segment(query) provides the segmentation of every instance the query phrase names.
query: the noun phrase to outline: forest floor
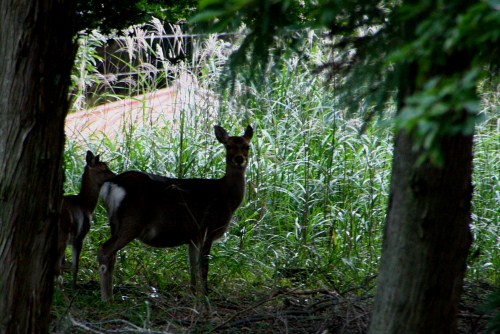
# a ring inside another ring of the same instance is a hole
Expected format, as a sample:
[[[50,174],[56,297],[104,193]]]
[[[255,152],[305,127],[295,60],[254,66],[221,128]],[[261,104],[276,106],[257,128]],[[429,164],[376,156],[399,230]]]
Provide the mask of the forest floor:
[[[223,295],[216,291],[212,291],[208,300],[198,298],[178,287],[164,295],[153,289],[146,289],[132,285],[115,287],[115,299],[111,305],[100,303],[98,282],[92,282],[79,286],[74,293],[70,286],[56,289],[56,300],[54,310],[53,333],[228,333],[366,333],[368,326],[375,290],[374,285],[375,279],[370,279],[362,286],[358,286],[343,292],[324,289],[280,288],[256,289],[255,293],[234,291],[228,295]],[[459,334],[484,333],[489,317],[482,314],[478,309],[493,288],[487,284],[467,283],[460,306],[459,317]]]

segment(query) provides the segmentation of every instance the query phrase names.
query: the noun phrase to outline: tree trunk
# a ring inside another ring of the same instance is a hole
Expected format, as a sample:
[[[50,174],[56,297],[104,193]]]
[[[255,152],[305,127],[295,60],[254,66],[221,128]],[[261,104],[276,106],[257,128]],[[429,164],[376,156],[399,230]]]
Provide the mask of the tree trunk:
[[[73,23],[75,19],[74,1],[63,1],[1,0],[0,6],[0,207],[0,333],[48,333],[56,256],[56,231],[62,195],[63,176],[62,163],[64,143],[64,120],[68,107],[68,91],[71,68],[74,61],[75,51]]]
[[[415,165],[420,152],[414,152],[412,137],[402,132],[397,135],[395,144],[391,188],[391,195],[386,223],[382,257],[375,306],[371,322],[370,333],[381,333],[385,334],[398,333],[454,333],[456,328],[459,300],[466,268],[466,260],[471,242],[470,224],[472,189],[472,136],[459,135],[442,139],[441,146],[444,162],[441,168],[424,163],[420,166]]]

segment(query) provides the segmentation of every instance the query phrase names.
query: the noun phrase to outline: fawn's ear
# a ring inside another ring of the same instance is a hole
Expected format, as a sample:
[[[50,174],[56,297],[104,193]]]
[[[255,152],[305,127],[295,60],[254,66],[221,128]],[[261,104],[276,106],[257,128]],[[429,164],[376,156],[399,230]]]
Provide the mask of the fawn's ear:
[[[245,138],[250,141],[253,136],[253,128],[249,125],[248,125],[243,136]]]
[[[95,156],[94,155],[89,149],[86,154],[86,161],[87,165],[92,165],[94,161]]]
[[[215,135],[218,141],[221,143],[225,144],[228,140],[229,136],[226,130],[220,126],[216,125],[214,128]]]

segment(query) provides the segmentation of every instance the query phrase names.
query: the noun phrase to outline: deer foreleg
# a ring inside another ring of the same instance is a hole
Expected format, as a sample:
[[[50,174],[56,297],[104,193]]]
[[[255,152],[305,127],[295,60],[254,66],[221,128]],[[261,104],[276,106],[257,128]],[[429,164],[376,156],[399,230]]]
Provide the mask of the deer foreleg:
[[[196,295],[197,289],[197,284],[199,272],[200,260],[201,244],[193,241],[189,244],[189,253],[190,267],[191,289],[192,293]]]
[[[199,274],[201,279],[201,291],[204,296],[208,295],[208,275],[209,261],[210,253],[212,245],[212,241],[210,240],[206,240],[203,245],[200,256]]]
[[[208,293],[208,271],[210,251],[212,245],[212,241],[208,240],[204,240],[203,242],[191,242],[189,246],[189,250],[191,282],[191,289],[194,295],[197,291],[197,283],[200,284],[200,291],[203,296],[206,296]]]

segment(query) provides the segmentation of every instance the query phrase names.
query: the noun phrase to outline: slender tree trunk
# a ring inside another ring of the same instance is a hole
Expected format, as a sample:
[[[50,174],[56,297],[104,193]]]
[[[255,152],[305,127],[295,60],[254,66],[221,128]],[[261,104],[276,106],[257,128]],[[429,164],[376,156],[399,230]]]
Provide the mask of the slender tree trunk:
[[[471,179],[472,171],[472,136],[456,136],[443,139],[441,145],[445,163],[442,167],[436,167],[429,164],[415,165],[420,153],[413,150],[413,139],[402,131],[396,136],[389,208],[385,230],[385,236],[374,311],[371,322],[370,333],[396,334],[407,333],[455,333],[459,301],[466,268],[466,260],[471,242],[470,224],[472,189]]]
[[[0,333],[48,333],[56,256],[56,229],[61,202],[63,177],[62,162],[64,143],[64,120],[68,107],[68,91],[70,75],[75,53],[73,22],[75,18],[74,1],[70,0],[1,0],[0,6],[0,252]]]

